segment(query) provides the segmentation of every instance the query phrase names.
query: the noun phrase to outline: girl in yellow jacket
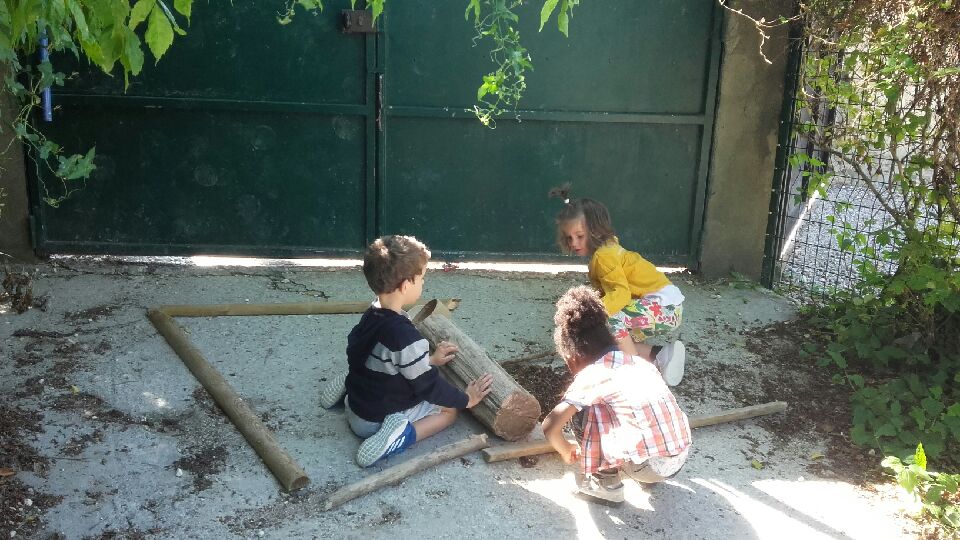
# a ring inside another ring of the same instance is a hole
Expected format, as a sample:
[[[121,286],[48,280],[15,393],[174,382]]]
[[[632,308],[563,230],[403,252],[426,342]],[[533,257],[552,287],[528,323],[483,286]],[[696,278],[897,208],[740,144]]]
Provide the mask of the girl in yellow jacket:
[[[615,235],[608,210],[602,203],[591,199],[569,199],[569,185],[551,190],[551,195],[564,199],[564,208],[557,214],[557,242],[563,253],[589,257],[589,278],[593,286],[601,293],[604,306],[609,317],[608,323],[620,349],[626,354],[637,356],[655,363],[668,385],[674,386],[680,382],[684,373],[685,349],[681,341],[673,341],[663,347],[646,344],[646,338],[671,332],[681,324],[684,297],[678,288],[660,271],[637,253],[623,248]]]

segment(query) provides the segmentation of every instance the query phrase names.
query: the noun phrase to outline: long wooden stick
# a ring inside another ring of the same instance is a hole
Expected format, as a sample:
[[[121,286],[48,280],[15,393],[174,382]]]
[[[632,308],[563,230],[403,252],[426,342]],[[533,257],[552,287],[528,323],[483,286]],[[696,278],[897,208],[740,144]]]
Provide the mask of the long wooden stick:
[[[405,478],[423,470],[448,460],[461,456],[488,446],[486,434],[480,434],[439,448],[430,453],[386,469],[365,478],[357,482],[343,487],[328,496],[323,503],[323,510],[327,511],[355,498],[366,494],[388,485],[396,484]]]
[[[210,365],[168,314],[156,309],[150,309],[148,313],[148,317],[195,377],[204,387],[265,463],[286,491],[292,491],[304,487],[309,483],[309,479],[304,471],[297,463],[279,444],[257,414],[242,399],[216,369]]]
[[[764,404],[752,406],[706,415],[689,417],[689,423],[691,429],[781,412],[787,409],[787,402],[777,401]],[[536,455],[555,452],[553,446],[546,440],[533,441],[500,445],[482,450],[483,459],[487,462],[494,462],[527,456]]]
[[[558,356],[557,350],[547,350],[542,352],[504,360],[497,362],[502,365],[520,362],[536,360],[554,356]]]
[[[248,304],[179,305],[161,305],[157,309],[172,317],[195,317],[240,316],[292,315],[335,314],[345,314],[362,313],[370,306],[370,302],[304,302],[300,303]],[[459,305],[460,299],[456,298],[438,300],[449,310],[453,312]]]

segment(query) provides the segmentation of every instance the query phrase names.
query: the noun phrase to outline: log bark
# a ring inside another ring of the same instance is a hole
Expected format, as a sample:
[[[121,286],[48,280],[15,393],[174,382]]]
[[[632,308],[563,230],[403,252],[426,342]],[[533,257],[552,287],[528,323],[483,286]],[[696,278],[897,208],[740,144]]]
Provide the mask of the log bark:
[[[265,463],[286,491],[293,491],[306,486],[309,482],[309,478],[300,466],[279,444],[254,410],[248,406],[216,369],[212,367],[190,341],[169,315],[156,309],[150,309],[148,313],[148,317],[195,377],[204,387]]]
[[[362,313],[370,306],[370,302],[313,302],[291,303],[261,304],[223,304],[201,305],[163,305],[155,308],[171,317],[199,317],[232,316],[298,315],[329,314],[343,314]],[[460,303],[460,299],[455,298],[439,300],[448,311],[455,310]]]
[[[490,373],[493,378],[491,390],[487,397],[470,411],[476,418],[498,436],[508,441],[516,441],[527,435],[537,424],[541,411],[541,406],[535,397],[521,387],[499,364],[492,360],[482,348],[447,318],[434,312],[431,300],[413,319],[415,326],[435,347],[441,340],[456,344],[459,349],[453,360],[440,368],[442,374],[453,384],[462,390],[471,382],[485,373]]]
[[[781,412],[787,409],[787,402],[778,401],[764,404],[735,409],[714,414],[689,417],[689,423],[691,429]],[[488,448],[482,451],[485,462],[493,462],[540,454],[553,453],[555,448],[546,440],[533,441],[504,445]]]
[[[430,453],[381,471],[355,483],[343,487],[328,496],[323,503],[323,510],[327,511],[337,507],[357,497],[367,494],[385,486],[395,484],[416,473],[438,464],[488,446],[486,434],[472,436],[462,441],[444,446]]]

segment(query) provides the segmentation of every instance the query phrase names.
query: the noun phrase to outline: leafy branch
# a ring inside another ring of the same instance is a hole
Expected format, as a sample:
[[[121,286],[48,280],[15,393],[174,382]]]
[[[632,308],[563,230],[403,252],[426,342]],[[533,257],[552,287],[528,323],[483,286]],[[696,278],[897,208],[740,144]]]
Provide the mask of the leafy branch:
[[[30,159],[50,172],[62,184],[58,194],[51,194],[47,185],[42,186],[46,203],[56,206],[80,188],[94,169],[95,147],[82,154],[65,155],[61,146],[47,138],[30,123],[34,110],[42,105],[42,95],[45,89],[65,84],[66,74],[56,71],[49,58],[51,54],[69,52],[76,58],[84,57],[110,76],[117,70],[123,75],[125,87],[129,86],[130,77],[141,74],[145,59],[144,44],[157,63],[174,41],[174,36],[186,34],[177,18],[189,24],[193,0],[173,0],[173,8],[164,0],[6,0],[0,3],[0,63],[5,87],[19,102],[20,106],[11,122],[14,136],[28,147]],[[40,63],[21,62],[42,50],[46,53]]]

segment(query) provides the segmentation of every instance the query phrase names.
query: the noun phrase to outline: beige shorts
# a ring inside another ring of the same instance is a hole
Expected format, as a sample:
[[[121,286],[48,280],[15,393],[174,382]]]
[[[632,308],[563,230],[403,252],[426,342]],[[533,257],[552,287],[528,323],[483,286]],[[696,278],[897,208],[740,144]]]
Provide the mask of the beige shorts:
[[[661,482],[675,475],[683,466],[688,456],[689,450],[689,446],[676,456],[659,456],[653,457],[640,464],[627,463],[622,466],[621,470],[629,477],[638,482],[647,483],[654,483]]]
[[[381,422],[371,422],[360,417],[353,413],[349,406],[349,397],[347,397],[344,402],[347,419],[351,430],[358,436],[365,439],[370,437],[378,431],[381,425]],[[442,407],[425,401],[406,410],[398,412],[405,415],[410,422],[413,423],[423,418],[440,413]]]

